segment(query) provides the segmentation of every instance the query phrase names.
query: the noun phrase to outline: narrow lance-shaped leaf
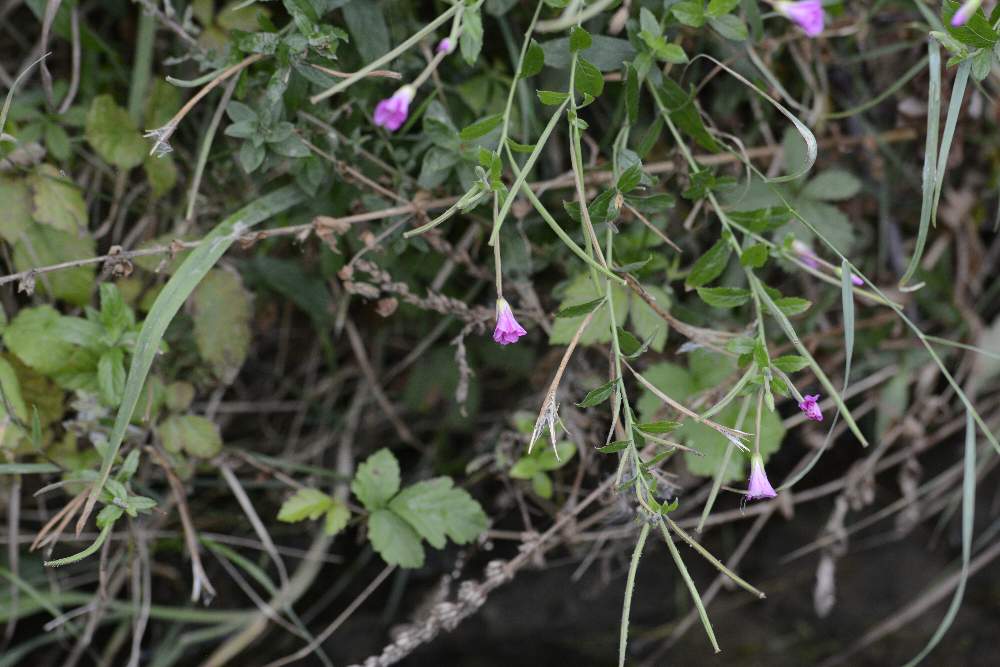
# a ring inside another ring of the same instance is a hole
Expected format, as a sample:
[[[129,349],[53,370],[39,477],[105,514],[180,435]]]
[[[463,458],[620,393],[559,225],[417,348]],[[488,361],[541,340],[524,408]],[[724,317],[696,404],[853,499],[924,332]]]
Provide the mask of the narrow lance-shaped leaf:
[[[93,509],[102,487],[107,479],[129,423],[138,403],[142,389],[166,329],[195,287],[236,239],[244,231],[302,202],[305,196],[296,186],[285,186],[266,195],[233,214],[216,226],[190,254],[163,288],[150,310],[137,339],[123,395],[103,460],[98,480],[92,488],[78,525],[82,528]]]

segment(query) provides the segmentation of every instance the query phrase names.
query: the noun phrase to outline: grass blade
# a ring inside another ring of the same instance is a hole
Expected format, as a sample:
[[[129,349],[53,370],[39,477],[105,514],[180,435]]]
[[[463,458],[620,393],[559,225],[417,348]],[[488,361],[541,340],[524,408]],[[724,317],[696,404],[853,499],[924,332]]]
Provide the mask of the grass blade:
[[[264,196],[223,220],[192,252],[166,284],[154,303],[138,336],[124,390],[122,402],[118,410],[106,454],[102,462],[99,478],[92,488],[83,512],[77,524],[77,533],[84,526],[96,503],[99,493],[109,476],[112,466],[140,397],[141,391],[167,328],[188,297],[202,279],[235,240],[248,229],[303,201],[305,196],[296,186],[290,185],[278,189]]]
[[[937,629],[921,652],[906,664],[906,667],[915,667],[933,650],[950,627],[961,605],[969,573],[975,505],[976,463],[975,433],[976,428],[971,411],[966,412],[966,431],[963,473],[962,504],[962,553],[961,578],[953,596],[951,604]]]

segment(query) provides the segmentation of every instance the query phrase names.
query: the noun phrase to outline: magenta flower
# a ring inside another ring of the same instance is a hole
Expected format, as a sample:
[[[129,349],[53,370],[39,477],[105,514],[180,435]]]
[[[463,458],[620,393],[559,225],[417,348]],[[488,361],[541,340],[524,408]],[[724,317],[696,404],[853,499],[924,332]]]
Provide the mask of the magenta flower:
[[[823,421],[823,416],[818,401],[820,395],[806,395],[799,404],[799,408],[803,411],[808,419],[819,422]]]
[[[435,50],[436,53],[450,54],[453,50],[454,46],[451,39],[445,36],[438,44]]]
[[[503,297],[497,299],[496,312],[496,327],[492,338],[499,344],[504,345],[517,342],[520,337],[526,334],[526,330],[517,322],[511,309],[507,301]]]
[[[748,488],[746,496],[747,500],[755,500],[765,498],[774,498],[777,494],[770,483],[765,473],[762,457],[758,454],[754,454],[751,463],[751,471],[748,483]]]
[[[862,286],[864,285],[864,281],[859,277],[852,274],[851,277],[851,282],[856,286]]]
[[[415,95],[415,89],[409,85],[405,85],[400,88],[389,98],[381,100],[376,106],[374,113],[374,119],[375,125],[385,128],[391,132],[398,130],[405,122],[408,116],[409,106]]]
[[[964,25],[971,17],[981,4],[982,0],[968,0],[956,11],[951,20],[951,25],[954,27],[958,27]]]
[[[821,0],[802,0],[795,2],[788,0],[781,0],[772,4],[778,12],[801,27],[808,36],[814,37],[822,33],[824,26],[824,13]]]

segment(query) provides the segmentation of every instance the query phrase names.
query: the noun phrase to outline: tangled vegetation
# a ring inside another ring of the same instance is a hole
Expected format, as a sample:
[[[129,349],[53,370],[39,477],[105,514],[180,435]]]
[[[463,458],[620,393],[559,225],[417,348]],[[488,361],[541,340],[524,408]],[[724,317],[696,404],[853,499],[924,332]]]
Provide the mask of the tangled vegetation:
[[[685,664],[823,664],[975,664],[982,646],[948,638],[973,579],[999,556],[997,499],[980,491],[995,486],[1000,418],[1000,250],[995,97],[1000,74],[1000,4],[917,0],[246,0],[234,2],[9,0],[0,5],[0,236],[5,273],[0,279],[0,506],[5,509],[0,665],[268,665],[510,664],[466,632],[504,590],[526,591],[518,613],[586,605],[578,589],[613,592],[614,614],[579,630],[580,643],[543,657],[527,645],[556,631],[555,617],[519,640],[518,664],[666,664],[692,625],[704,632],[683,651]],[[731,621],[712,625],[716,608],[763,616],[801,599],[815,623],[860,612],[838,601],[871,551],[899,545],[938,557],[939,568],[904,581],[906,600],[827,642],[804,630],[799,611],[743,640]],[[794,545],[765,539],[779,523],[797,530]],[[780,578],[791,562],[808,568],[812,582]],[[532,578],[547,572],[559,583],[532,595]],[[642,603],[645,569],[662,589]],[[964,638],[991,639],[971,621]]]

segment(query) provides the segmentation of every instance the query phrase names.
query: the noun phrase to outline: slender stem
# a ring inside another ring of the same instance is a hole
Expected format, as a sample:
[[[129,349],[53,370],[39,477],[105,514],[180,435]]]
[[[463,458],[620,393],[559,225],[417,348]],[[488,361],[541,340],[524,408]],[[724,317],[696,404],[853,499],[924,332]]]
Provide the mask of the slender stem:
[[[77,562],[86,558],[98,551],[111,533],[115,522],[108,522],[101,531],[94,542],[81,551],[73,555],[63,558],[44,562],[43,565],[47,567],[59,567]]]
[[[344,90],[363,78],[372,71],[380,68],[391,61],[410,48],[447,21],[462,7],[461,3],[456,2],[451,7],[409,38],[381,57],[373,61],[347,78],[328,89],[310,98],[311,104],[316,104]]]
[[[627,577],[620,630],[619,651],[619,667],[624,667],[626,654],[629,622],[630,610],[637,570],[642,551],[650,529],[649,522],[644,522],[634,549]]]
[[[680,574],[687,587],[698,612],[701,621],[715,652],[719,654],[721,650],[718,644],[710,621],[699,593],[667,529],[666,523],[661,521],[660,525],[663,536]]]
[[[727,567],[674,522],[669,517],[665,516],[664,519],[672,530],[722,573],[729,577],[733,582],[759,598],[763,599],[767,596],[761,591],[744,580]]]

